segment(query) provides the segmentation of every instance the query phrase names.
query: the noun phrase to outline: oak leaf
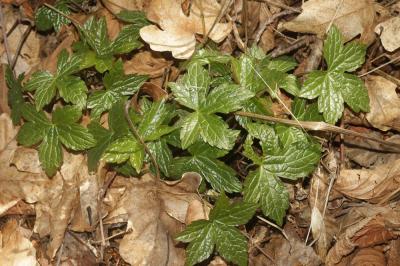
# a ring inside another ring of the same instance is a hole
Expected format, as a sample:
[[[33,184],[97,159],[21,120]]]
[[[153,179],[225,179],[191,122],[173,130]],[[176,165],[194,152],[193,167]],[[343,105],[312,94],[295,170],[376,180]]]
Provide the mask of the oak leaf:
[[[206,34],[212,29],[208,36],[209,38],[218,43],[225,39],[232,29],[232,23],[221,23],[217,22],[213,25],[215,21],[218,17],[223,7],[214,0],[194,0],[192,3],[189,16],[185,15],[182,9],[180,0],[153,0],[148,8],[147,15],[148,19],[160,26],[160,29],[155,25],[144,26],[140,31],[140,36],[145,42],[149,43],[152,50],[159,51],[171,51],[173,56],[178,59],[186,59],[190,57],[195,50],[196,41],[195,34]]]

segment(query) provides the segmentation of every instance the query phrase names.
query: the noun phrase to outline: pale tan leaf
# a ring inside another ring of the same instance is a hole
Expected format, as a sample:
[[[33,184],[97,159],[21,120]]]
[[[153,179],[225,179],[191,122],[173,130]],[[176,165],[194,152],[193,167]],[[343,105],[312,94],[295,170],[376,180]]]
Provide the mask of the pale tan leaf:
[[[383,46],[387,51],[392,52],[398,48],[400,47],[400,17],[395,17],[391,18],[379,24],[375,27],[375,31],[380,37]]]
[[[18,59],[14,69],[16,76],[24,72],[29,72],[36,66],[40,63],[40,41],[35,31],[30,31],[26,39],[23,44],[22,48],[18,55]],[[12,58],[16,55],[19,44],[22,38],[28,27],[25,23],[17,23],[16,27],[7,38],[9,46],[9,51]],[[14,24],[19,19],[18,9],[14,9],[11,5],[5,5],[3,12],[4,12],[4,19],[6,26],[6,32],[8,32]],[[0,44],[0,63],[4,64],[8,64],[4,46]]]
[[[380,76],[370,76],[366,79],[365,84],[368,89],[369,96],[370,100],[370,112],[366,116],[367,119],[374,127],[384,131],[386,131],[392,128],[400,129],[399,123],[400,113],[400,99],[396,92],[396,84]]]
[[[169,260],[169,265],[183,265],[184,249],[175,246],[173,242],[173,236],[183,229],[186,216],[187,210],[191,202],[195,200],[199,201],[201,200],[196,192],[198,187],[200,178],[197,174],[183,176],[183,179],[173,182],[156,182],[152,176],[148,175],[143,176],[140,180],[136,179],[128,179],[117,176],[105,199],[108,206],[114,206],[103,223],[127,222],[127,228],[133,231],[125,235],[120,244],[119,250],[121,255],[124,260],[132,265],[165,265],[167,257]]]
[[[334,188],[347,196],[372,202],[378,202],[390,195],[397,190],[400,184],[400,159],[393,160],[381,165],[379,165],[370,169],[342,169],[335,183]]]
[[[283,24],[284,28],[291,31],[306,33],[315,33],[321,38],[323,38],[332,21],[340,30],[346,42],[361,34],[361,41],[368,44],[373,40],[374,36],[373,32],[375,12],[373,1],[369,0],[311,0],[305,2],[302,6],[303,12],[293,20]]]
[[[152,21],[158,24],[161,29],[154,25],[145,26],[140,31],[140,35],[145,42],[149,43],[152,50],[159,51],[171,51],[174,57],[180,59],[188,59],[193,53],[196,45],[195,34],[204,34],[208,33],[217,18],[222,7],[214,0],[194,0],[192,3],[189,16],[185,15],[182,10],[180,0],[153,0],[148,8],[147,17]],[[232,29],[232,23],[221,23],[217,22],[209,36],[215,42],[221,42],[229,34]],[[204,14],[204,20],[201,18]]]
[[[23,228],[18,225],[16,220],[9,220],[3,227],[0,232],[0,265],[9,266],[34,266],[39,265],[36,260],[36,251],[33,245],[29,239],[30,237],[30,231]]]

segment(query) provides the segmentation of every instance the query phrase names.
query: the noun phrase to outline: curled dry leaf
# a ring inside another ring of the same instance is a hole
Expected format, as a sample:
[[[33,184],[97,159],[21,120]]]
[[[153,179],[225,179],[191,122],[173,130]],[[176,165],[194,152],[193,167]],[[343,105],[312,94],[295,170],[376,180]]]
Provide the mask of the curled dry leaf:
[[[284,28],[291,31],[306,33],[315,33],[322,39],[332,21],[340,30],[346,42],[361,34],[360,40],[368,45],[375,37],[373,32],[374,26],[375,10],[374,5],[372,0],[332,0],[328,1],[322,0],[312,0],[305,2],[302,6],[303,12],[293,20],[283,24]]]
[[[347,229],[342,234],[337,237],[337,241],[333,248],[329,250],[326,260],[326,266],[335,265],[340,262],[347,256],[352,253],[355,249],[359,249],[377,246],[387,242],[398,237],[397,229],[400,225],[400,212],[398,208],[392,208],[387,206],[381,207],[368,205],[361,207],[355,207],[344,217],[342,227]]]
[[[9,220],[3,227],[0,232],[0,265],[30,266],[34,266],[39,265],[36,260],[36,251],[33,245],[29,239],[31,232],[28,230],[23,228],[18,225],[16,220]]]
[[[180,0],[152,0],[147,12],[148,19],[159,25],[161,29],[154,25],[145,26],[140,31],[140,35],[144,41],[150,44],[151,49],[157,51],[171,51],[173,56],[178,59],[186,59],[190,57],[195,50],[196,39],[194,34],[207,34],[220,14],[222,6],[215,0],[193,0],[191,5],[189,17],[185,15],[182,9]],[[222,41],[232,31],[232,23],[222,23],[216,22],[209,36],[214,41],[218,43]]]
[[[272,238],[272,239],[264,248],[265,252],[272,255],[274,261],[270,260],[263,255],[264,259],[263,262],[257,265],[275,265],[279,266],[296,265],[318,266],[321,265],[321,260],[311,247],[304,244],[304,241],[300,241],[296,239],[289,237],[289,241],[283,238],[284,237],[280,235]]]
[[[350,265],[367,265],[376,266],[387,265],[385,256],[384,251],[381,247],[377,247],[375,248],[365,248],[358,251],[352,259],[350,263],[352,264]]]
[[[396,92],[396,84],[380,76],[370,76],[366,79],[365,84],[368,89],[369,99],[370,97],[370,112],[366,116],[367,119],[374,127],[384,131],[386,131],[392,128],[400,131],[400,126],[399,122],[400,116],[400,99]]]
[[[400,184],[400,159],[397,158],[387,162],[387,163],[376,166],[369,169],[342,169],[335,183],[334,188],[345,195],[353,198],[365,200],[376,203],[390,199],[393,194],[398,192],[398,188]]]
[[[181,180],[174,182],[163,182],[154,180],[153,176],[147,175],[143,176],[140,180],[131,178],[131,179],[117,176],[104,201],[111,207],[108,215],[104,221],[105,223],[128,222],[127,230],[132,229],[131,233],[125,234],[120,243],[119,250],[121,256],[124,260],[132,265],[165,265],[168,258],[168,265],[183,265],[184,258],[184,248],[174,246],[173,236],[183,229],[189,207],[193,201],[201,201],[196,192],[201,180],[199,174],[187,173]],[[191,211],[202,213],[207,212],[200,206],[201,209]]]
[[[380,37],[383,46],[387,51],[392,52],[400,47],[400,17],[393,17],[379,24],[375,27],[375,31]]]

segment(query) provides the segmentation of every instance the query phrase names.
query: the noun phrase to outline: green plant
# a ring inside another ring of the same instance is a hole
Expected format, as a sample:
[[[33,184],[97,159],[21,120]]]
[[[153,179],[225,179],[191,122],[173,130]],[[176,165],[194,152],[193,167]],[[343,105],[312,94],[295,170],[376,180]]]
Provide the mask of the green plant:
[[[364,63],[366,50],[366,46],[355,42],[343,45],[342,37],[338,29],[334,26],[332,26],[324,43],[323,55],[328,67],[327,71],[314,71],[309,74],[300,93],[300,96],[309,99],[313,99],[318,97],[318,109],[323,115],[326,122],[335,124],[342,115],[345,101],[353,111],[358,112],[362,111],[369,112],[369,99],[367,91],[361,79],[354,75],[346,73],[354,71]]]
[[[209,48],[199,50],[191,59],[182,64],[183,73],[177,81],[168,84],[171,93],[168,99],[154,101],[138,92],[148,77],[137,75],[125,75],[123,69],[124,53],[134,54],[141,44],[138,38],[138,29],[149,22],[141,14],[125,12],[118,15],[121,20],[128,23],[113,41],[108,38],[105,19],[92,17],[82,25],[77,25],[81,38],[74,46],[74,52],[70,55],[65,50],[59,54],[56,72],[40,71],[33,73],[27,82],[22,85],[23,75],[15,79],[10,68],[6,72],[6,81],[10,89],[9,98],[14,124],[24,121],[17,138],[20,144],[38,148],[40,163],[49,176],[54,175],[62,164],[62,149],[87,152],[89,170],[94,171],[97,167],[99,160],[103,160],[120,173],[127,175],[138,175],[146,168],[155,173],[160,170],[161,178],[174,179],[189,171],[196,171],[206,180],[205,187],[220,194],[208,220],[195,221],[177,236],[177,240],[189,243],[187,264],[192,265],[208,258],[215,249],[224,258],[240,265],[247,265],[247,241],[236,226],[245,225],[253,216],[258,206],[265,216],[282,226],[289,203],[289,197],[284,184],[285,180],[296,180],[307,176],[313,171],[321,156],[320,144],[303,130],[278,124],[259,122],[236,114],[238,110],[271,116],[270,107],[274,100],[283,103],[279,96],[282,88],[293,100],[291,114],[294,119],[335,122],[341,117],[344,101],[356,112],[368,110],[368,96],[360,79],[345,72],[356,70],[364,61],[365,49],[362,45],[353,43],[343,46],[339,31],[333,26],[324,45],[324,57],[328,66],[327,71],[315,71],[309,74],[302,88],[296,76],[290,73],[297,63],[290,57],[268,58],[257,46],[236,58]],[[37,16],[37,25],[48,21],[57,30],[67,21],[55,11],[39,9]],[[95,68],[103,86],[99,89],[94,89],[81,78],[87,68]],[[238,176],[238,169],[233,167],[234,156],[247,164],[246,176],[243,182]],[[243,192],[243,202],[230,204],[225,192],[240,197]],[[83,115],[90,119],[90,124],[85,128],[80,122]],[[108,114],[106,126],[100,122]],[[315,103],[298,97],[310,99],[319,98]],[[129,103],[135,99],[135,107]]]

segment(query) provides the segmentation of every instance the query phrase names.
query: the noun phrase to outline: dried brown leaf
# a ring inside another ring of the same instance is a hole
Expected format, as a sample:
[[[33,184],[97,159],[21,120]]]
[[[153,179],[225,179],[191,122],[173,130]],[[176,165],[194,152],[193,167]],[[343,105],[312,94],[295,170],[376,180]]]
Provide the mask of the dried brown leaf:
[[[306,33],[315,33],[322,39],[326,32],[332,21],[340,30],[346,42],[361,34],[360,40],[368,44],[373,40],[374,36],[373,30],[374,26],[375,10],[373,1],[369,0],[332,0],[328,1],[322,0],[312,0],[305,2],[302,6],[303,12],[293,20],[283,24],[284,28],[291,31]]]
[[[132,265],[165,265],[168,257],[168,265],[183,265],[184,248],[174,246],[173,235],[182,230],[186,220],[187,210],[191,202],[201,200],[196,192],[200,181],[198,174],[192,174],[184,176],[181,180],[174,182],[156,182],[152,176],[146,175],[139,179],[128,179],[117,176],[105,199],[109,206],[114,206],[104,221],[105,223],[128,222],[127,229],[132,229],[132,232],[125,235],[121,241],[119,249],[121,256],[124,260]]]
[[[366,200],[372,202],[378,202],[385,199],[393,193],[397,193],[398,188],[400,184],[400,159],[395,159],[384,164],[373,167],[369,169],[345,169],[341,170],[340,174],[337,178],[334,188],[347,196],[358,199]]]
[[[371,110],[366,116],[367,119],[374,127],[384,131],[386,131],[392,128],[399,130],[400,128],[399,124],[400,110],[400,99],[396,92],[396,84],[380,76],[370,76],[366,79],[365,84],[368,89],[369,96],[370,100],[370,106]]]
[[[383,46],[387,51],[392,52],[400,47],[400,17],[393,17],[379,24],[375,27],[375,31],[380,37]]]
[[[0,232],[0,265],[13,265],[34,266],[38,265],[36,258],[36,251],[33,245],[29,239],[31,234],[30,231],[19,226],[16,220],[9,220],[3,227]]]
[[[193,0],[191,6],[190,15],[186,16],[182,10],[180,0],[153,0],[150,5],[147,11],[147,15],[148,19],[159,25],[161,29],[154,25],[145,26],[140,31],[140,35],[145,42],[149,43],[152,50],[159,51],[171,51],[173,56],[178,59],[186,59],[190,57],[195,50],[196,39],[194,34],[207,34],[218,17],[222,7],[216,0]],[[221,23],[217,22],[209,35],[212,40],[218,43],[222,41],[229,34],[232,29],[232,23]]]

